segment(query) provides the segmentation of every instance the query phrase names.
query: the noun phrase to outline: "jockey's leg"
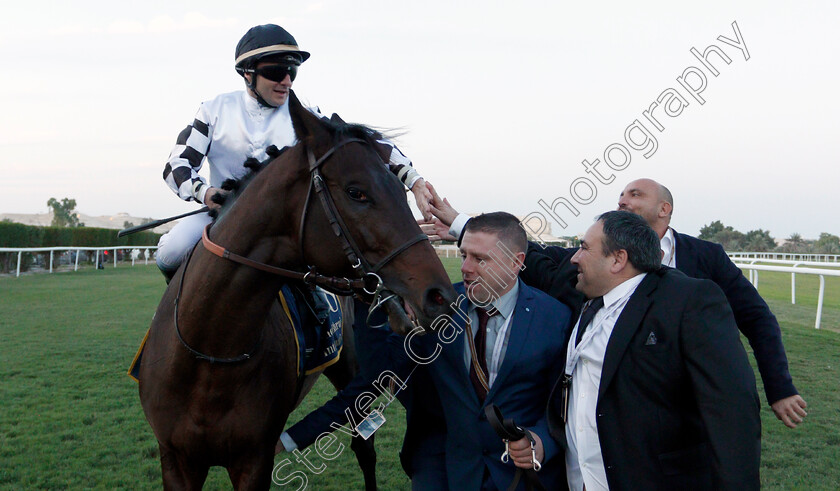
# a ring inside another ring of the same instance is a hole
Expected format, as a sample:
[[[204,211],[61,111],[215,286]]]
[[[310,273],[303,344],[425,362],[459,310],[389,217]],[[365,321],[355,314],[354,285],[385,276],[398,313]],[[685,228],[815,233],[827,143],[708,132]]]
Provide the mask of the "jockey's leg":
[[[330,304],[327,298],[327,294],[322,288],[316,288],[312,293],[312,298],[314,305],[314,313],[317,319],[317,322],[322,325],[329,320]]]
[[[155,256],[156,263],[166,279],[168,284],[188,253],[200,238],[203,230],[212,220],[206,212],[181,219],[178,224],[160,238]]]

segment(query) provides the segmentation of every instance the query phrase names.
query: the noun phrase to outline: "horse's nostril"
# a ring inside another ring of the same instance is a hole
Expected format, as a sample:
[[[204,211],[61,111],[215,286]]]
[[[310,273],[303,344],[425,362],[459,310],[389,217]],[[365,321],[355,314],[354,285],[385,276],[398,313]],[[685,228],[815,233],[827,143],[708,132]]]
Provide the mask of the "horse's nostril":
[[[441,292],[440,291],[435,289],[431,294],[431,300],[434,304],[441,305],[445,304],[445,299]]]

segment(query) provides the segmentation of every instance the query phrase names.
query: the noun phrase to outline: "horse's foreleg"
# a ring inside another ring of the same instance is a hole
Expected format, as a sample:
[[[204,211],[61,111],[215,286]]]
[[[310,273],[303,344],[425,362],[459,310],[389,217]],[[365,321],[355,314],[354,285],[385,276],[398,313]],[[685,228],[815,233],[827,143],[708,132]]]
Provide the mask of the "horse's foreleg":
[[[187,461],[183,455],[159,445],[162,474],[163,486],[165,490],[201,490],[206,479],[209,470],[209,466],[203,465],[197,465]]]
[[[376,462],[376,453],[374,445],[374,439],[375,435],[371,435],[367,441],[359,436],[353,437],[351,441],[351,448],[356,456],[358,462],[364,477],[366,491],[376,491],[377,487],[375,470]]]
[[[236,463],[227,467],[227,469],[233,488],[237,491],[266,490],[271,487],[274,456],[272,449],[264,448],[263,451],[239,457]]]

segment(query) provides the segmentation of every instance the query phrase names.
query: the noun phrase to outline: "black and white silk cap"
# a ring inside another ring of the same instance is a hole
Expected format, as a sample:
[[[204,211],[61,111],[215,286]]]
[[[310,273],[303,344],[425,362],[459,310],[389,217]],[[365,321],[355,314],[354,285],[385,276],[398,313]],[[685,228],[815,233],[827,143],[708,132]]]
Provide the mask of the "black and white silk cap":
[[[253,66],[261,58],[279,54],[287,54],[295,59],[299,65],[310,57],[310,53],[300,50],[294,37],[280,26],[272,24],[254,26],[243,36],[237,45],[235,55],[235,69],[240,72],[249,65]]]

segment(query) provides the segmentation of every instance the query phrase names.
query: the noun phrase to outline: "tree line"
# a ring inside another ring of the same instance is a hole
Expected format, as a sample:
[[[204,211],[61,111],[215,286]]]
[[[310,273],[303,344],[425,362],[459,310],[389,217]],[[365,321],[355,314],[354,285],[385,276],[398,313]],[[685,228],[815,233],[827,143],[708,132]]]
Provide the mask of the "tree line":
[[[721,244],[728,251],[802,253],[825,254],[840,254],[840,237],[826,232],[821,233],[817,240],[806,240],[798,233],[791,234],[781,246],[777,246],[776,241],[770,234],[769,230],[757,229],[743,233],[730,226],[725,226],[721,221],[717,220],[701,228],[698,238]]]
[[[769,230],[757,229],[743,233],[730,226],[726,226],[718,219],[700,229],[699,238],[721,244],[726,251],[772,252],[830,254],[840,254],[840,237],[823,231],[817,240],[806,240],[798,233],[791,234],[781,246],[777,246],[776,241],[770,234]],[[76,199],[64,198],[60,201],[51,197],[46,204],[53,210],[52,227],[84,227],[84,223],[80,223],[75,209],[76,205]],[[133,222],[126,221],[123,228],[128,228],[134,226]],[[149,223],[152,219],[143,219],[141,224]]]

